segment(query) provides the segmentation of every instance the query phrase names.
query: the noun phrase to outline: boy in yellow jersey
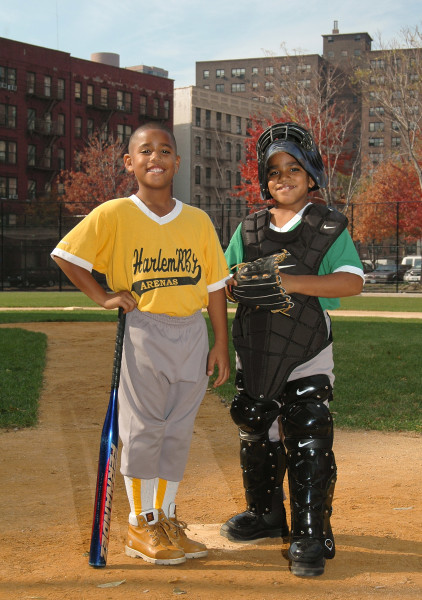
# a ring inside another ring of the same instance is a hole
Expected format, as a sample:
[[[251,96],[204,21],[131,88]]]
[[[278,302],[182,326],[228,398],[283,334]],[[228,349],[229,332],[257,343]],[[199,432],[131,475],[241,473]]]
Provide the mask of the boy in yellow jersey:
[[[136,175],[139,191],[130,197],[111,200],[97,207],[63,238],[52,253],[53,258],[71,281],[90,298],[107,310],[122,307],[126,315],[126,321],[119,393],[119,432],[122,442],[121,472],[124,476],[130,507],[126,554],[159,564],[179,564],[190,558],[207,556],[206,546],[188,538],[185,533],[186,524],[178,520],[176,513],[176,493],[186,465],[195,417],[206,390],[209,376],[218,368],[214,388],[229,378],[229,363],[225,283],[228,273],[226,262],[214,228],[207,214],[172,197],[172,181],[180,162],[173,133],[163,125],[150,123],[139,127],[131,136],[124,162],[127,172]],[[207,307],[215,337],[214,346],[209,350],[206,324],[201,311]],[[111,293],[107,293],[91,275],[92,268],[106,274]]]

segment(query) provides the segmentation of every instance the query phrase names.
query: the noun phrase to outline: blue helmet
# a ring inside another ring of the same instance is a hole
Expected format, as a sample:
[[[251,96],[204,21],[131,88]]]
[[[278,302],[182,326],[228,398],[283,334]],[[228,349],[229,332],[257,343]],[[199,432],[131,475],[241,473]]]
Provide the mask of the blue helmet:
[[[272,198],[268,190],[267,179],[267,164],[270,156],[278,152],[285,152],[293,156],[313,180],[315,184],[310,190],[311,191],[326,187],[327,181],[323,162],[321,156],[312,136],[307,130],[295,123],[280,123],[272,125],[265,130],[260,136],[257,142],[256,147],[258,166],[258,173],[261,195],[264,200]]]

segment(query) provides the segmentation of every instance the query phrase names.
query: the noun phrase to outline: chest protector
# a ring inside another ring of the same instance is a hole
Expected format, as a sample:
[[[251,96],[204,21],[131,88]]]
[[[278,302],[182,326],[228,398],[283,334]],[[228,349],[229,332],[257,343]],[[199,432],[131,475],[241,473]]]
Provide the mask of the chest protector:
[[[245,391],[253,399],[270,400],[279,398],[290,373],[299,365],[311,359],[332,341],[328,331],[324,313],[317,297],[295,294],[291,295],[294,306],[287,315],[260,309],[252,309],[239,304],[235,316],[232,329],[233,343],[242,363]],[[271,215],[268,208],[247,216],[242,224],[242,236],[245,253],[244,261],[248,262],[286,249],[290,254],[280,266],[280,270],[293,275],[316,275],[324,255],[330,247],[347,226],[347,218],[341,213],[324,205],[311,204],[304,211],[301,222],[294,230],[283,233],[277,232],[269,228]]]

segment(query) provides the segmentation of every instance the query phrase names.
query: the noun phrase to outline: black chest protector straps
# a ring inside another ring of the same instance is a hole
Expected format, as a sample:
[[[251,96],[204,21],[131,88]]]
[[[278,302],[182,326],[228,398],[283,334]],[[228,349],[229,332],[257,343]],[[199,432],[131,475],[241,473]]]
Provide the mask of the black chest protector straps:
[[[234,347],[241,360],[246,393],[252,398],[270,400],[279,398],[288,377],[294,368],[314,357],[331,342],[331,336],[328,332],[324,313],[317,297],[292,294],[293,307],[287,315],[266,310],[247,308],[239,303],[233,325],[232,332]],[[289,253],[280,270],[293,275],[316,275],[322,259],[332,244],[347,227],[347,218],[341,213],[324,205],[310,204],[304,211],[301,222],[294,230],[284,233],[277,232],[269,228],[271,215],[268,208],[250,215],[242,222],[242,236],[245,252],[244,260],[248,262],[286,249]]]

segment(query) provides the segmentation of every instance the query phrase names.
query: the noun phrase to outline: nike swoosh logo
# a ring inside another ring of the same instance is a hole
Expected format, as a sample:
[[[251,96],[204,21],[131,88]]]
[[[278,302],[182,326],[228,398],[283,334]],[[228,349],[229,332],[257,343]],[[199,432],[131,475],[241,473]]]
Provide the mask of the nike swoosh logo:
[[[308,440],[310,441],[302,442],[304,443],[300,442],[298,443],[298,447],[300,448],[305,446],[313,442],[313,440]]]
[[[325,224],[324,223],[323,229],[332,229],[338,227],[336,226],[329,226]]]
[[[311,387],[308,387],[303,390],[299,390],[299,389],[296,390],[296,394],[300,396],[308,392],[313,390],[315,388]]]

